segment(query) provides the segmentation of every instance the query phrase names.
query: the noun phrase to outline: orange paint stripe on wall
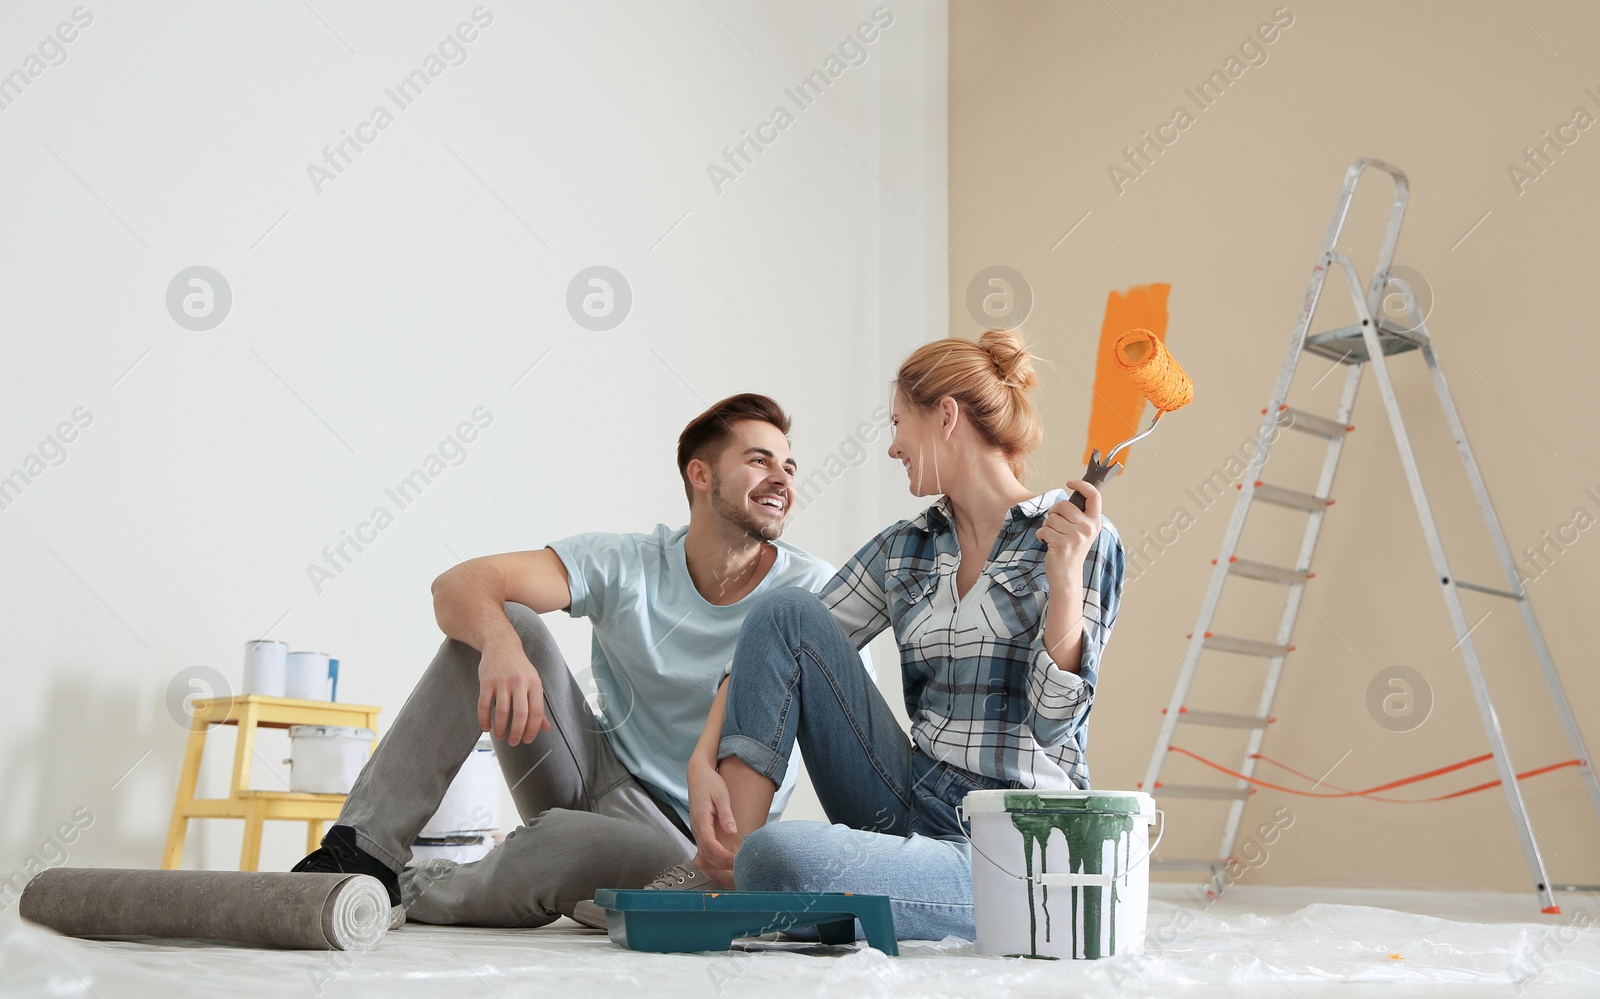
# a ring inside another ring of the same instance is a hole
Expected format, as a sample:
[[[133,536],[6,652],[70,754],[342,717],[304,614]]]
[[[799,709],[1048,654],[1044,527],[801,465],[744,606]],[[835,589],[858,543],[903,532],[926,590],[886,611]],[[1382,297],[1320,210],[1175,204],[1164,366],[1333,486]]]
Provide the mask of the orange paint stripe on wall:
[[[1095,448],[1104,455],[1117,444],[1135,435],[1147,402],[1143,394],[1117,366],[1110,352],[1114,341],[1127,330],[1139,328],[1148,330],[1164,343],[1167,327],[1170,283],[1156,283],[1129,288],[1126,292],[1111,291],[1108,295],[1100,340],[1097,351],[1091,414],[1083,462],[1087,464]],[[1118,462],[1125,465],[1131,452],[1131,447],[1118,456]]]

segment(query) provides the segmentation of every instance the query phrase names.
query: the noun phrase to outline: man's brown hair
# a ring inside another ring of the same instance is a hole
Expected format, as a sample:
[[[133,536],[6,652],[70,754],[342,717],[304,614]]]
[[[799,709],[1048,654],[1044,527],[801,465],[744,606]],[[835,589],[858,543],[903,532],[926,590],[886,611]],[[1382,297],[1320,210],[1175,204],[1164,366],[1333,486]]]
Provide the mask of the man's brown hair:
[[[764,395],[745,393],[728,397],[716,403],[689,423],[680,434],[677,452],[677,462],[687,495],[692,505],[693,490],[687,476],[687,465],[695,459],[714,462],[733,437],[732,423],[741,420],[756,420],[771,424],[787,436],[791,426],[790,418],[776,401]]]

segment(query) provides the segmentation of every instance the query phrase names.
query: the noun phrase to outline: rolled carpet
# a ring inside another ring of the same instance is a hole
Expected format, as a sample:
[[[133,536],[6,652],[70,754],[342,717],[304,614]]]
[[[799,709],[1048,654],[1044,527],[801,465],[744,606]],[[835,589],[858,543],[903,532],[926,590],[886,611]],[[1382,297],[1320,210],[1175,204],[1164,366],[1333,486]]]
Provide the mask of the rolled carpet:
[[[326,873],[243,872],[73,868],[57,868],[41,872],[27,884],[19,903],[21,917],[73,937],[140,937],[207,939],[257,946],[320,950],[366,950],[387,933],[390,908],[387,892],[378,879],[365,875]]]

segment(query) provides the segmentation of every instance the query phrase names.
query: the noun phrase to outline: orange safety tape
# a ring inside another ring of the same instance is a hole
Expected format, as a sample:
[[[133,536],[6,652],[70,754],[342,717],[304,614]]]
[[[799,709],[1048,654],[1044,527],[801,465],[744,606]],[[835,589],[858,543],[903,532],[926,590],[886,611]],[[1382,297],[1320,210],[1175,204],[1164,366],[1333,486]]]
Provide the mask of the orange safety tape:
[[[1493,753],[1485,753],[1480,756],[1419,774],[1378,785],[1359,791],[1355,791],[1312,777],[1273,759],[1257,753],[1256,758],[1285,770],[1314,783],[1326,783],[1329,787],[1355,795],[1366,795],[1417,782],[1472,766],[1493,759]]]
[[[1431,777],[1492,758],[1491,754],[1424,774],[1406,778],[1367,790],[1353,791],[1347,790],[1336,793],[1319,793],[1300,790],[1247,776],[1178,746],[1170,746],[1169,751],[1181,753],[1207,766],[1253,785],[1299,796],[1326,799],[1361,797],[1380,802],[1399,804],[1418,804],[1439,802],[1490,789],[1501,784],[1500,780],[1488,782],[1444,795],[1419,799],[1400,799],[1381,796],[1372,792]],[[1518,781],[1566,767],[1581,765],[1582,760],[1572,759],[1526,771],[1517,775]]]

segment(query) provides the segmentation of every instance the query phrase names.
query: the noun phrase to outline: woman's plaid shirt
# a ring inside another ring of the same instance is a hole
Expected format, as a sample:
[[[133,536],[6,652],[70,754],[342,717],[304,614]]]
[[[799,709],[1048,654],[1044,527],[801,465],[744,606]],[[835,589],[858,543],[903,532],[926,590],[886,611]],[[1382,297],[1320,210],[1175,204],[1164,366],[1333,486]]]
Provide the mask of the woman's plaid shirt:
[[[1084,562],[1083,636],[1081,660],[1076,674],[1057,667],[1044,649],[1043,630],[1048,588],[1044,567],[1045,547],[1035,535],[1050,507],[1071,495],[1059,488],[1011,507],[982,575],[961,599],[956,594],[959,544],[948,498],[942,497],[915,520],[896,522],[865,545],[824,588],[821,597],[859,650],[886,627],[892,625],[899,648],[905,699],[915,745],[928,756],[1015,788],[1088,788],[1087,725],[1102,656],[1119,608],[1126,558],[1116,530],[1107,518]]]

